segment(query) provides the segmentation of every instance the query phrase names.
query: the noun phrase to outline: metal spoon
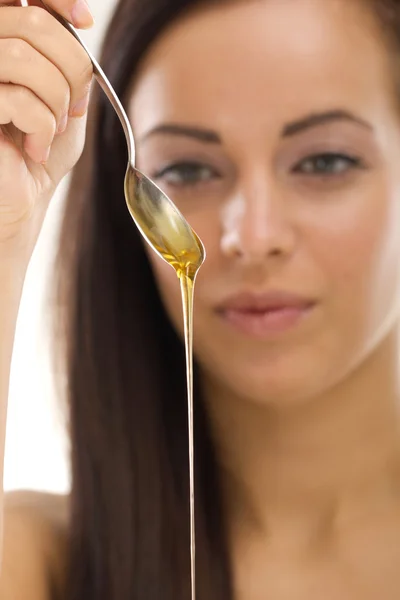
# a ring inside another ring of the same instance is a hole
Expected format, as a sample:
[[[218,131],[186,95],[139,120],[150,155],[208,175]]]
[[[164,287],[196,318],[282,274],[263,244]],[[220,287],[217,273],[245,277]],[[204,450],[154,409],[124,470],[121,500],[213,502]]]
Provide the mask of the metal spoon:
[[[94,76],[114,108],[121,122],[126,138],[128,150],[128,164],[124,184],[126,202],[130,213],[141,234],[154,251],[179,272],[189,269],[194,275],[205,260],[205,249],[200,239],[174,204],[168,197],[152,180],[135,168],[135,145],[133,133],[129,120],[120,100],[102,69],[74,28],[69,22],[44,3],[46,9],[74,36],[87,53],[93,65]]]

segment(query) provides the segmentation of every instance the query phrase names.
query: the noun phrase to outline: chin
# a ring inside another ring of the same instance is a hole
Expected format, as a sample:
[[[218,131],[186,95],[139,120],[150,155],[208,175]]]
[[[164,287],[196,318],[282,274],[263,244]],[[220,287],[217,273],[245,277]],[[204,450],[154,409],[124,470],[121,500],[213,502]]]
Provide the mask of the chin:
[[[322,393],[325,387],[322,383],[318,384],[314,376],[312,379],[308,378],[303,374],[288,373],[285,377],[280,377],[272,376],[268,378],[264,377],[247,379],[243,377],[229,382],[230,387],[235,396],[256,404],[274,407],[273,408],[295,406],[304,403]]]
[[[231,360],[228,365],[225,357],[223,361],[214,360],[212,364],[208,363],[207,370],[216,387],[238,399],[273,407],[284,407],[295,406],[312,400],[323,395],[344,380],[351,370],[351,361],[344,360],[343,354],[336,353],[336,358],[328,353],[312,352],[311,348],[305,348],[300,352],[284,353],[274,357],[265,357],[252,360]]]

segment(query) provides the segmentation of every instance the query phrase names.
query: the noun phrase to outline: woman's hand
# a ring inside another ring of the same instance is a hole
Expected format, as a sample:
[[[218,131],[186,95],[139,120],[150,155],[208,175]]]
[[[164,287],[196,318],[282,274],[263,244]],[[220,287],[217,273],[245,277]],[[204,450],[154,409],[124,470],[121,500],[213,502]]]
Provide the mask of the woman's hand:
[[[59,182],[74,166],[81,154],[84,144],[87,108],[92,77],[92,64],[85,51],[69,32],[35,0],[28,8],[0,0],[0,264],[5,257],[4,253],[21,253],[29,260],[41,228],[48,204]],[[48,5],[78,27],[86,28],[92,24],[92,18],[84,0],[48,0]]]

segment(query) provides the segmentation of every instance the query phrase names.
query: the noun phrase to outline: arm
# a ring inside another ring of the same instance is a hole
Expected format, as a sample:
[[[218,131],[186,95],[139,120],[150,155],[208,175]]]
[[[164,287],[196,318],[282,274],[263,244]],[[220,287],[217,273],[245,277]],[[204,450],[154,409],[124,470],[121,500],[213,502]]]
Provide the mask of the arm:
[[[3,474],[6,420],[10,370],[17,318],[25,274],[43,223],[47,208],[60,181],[74,167],[82,152],[85,136],[87,103],[92,75],[91,63],[86,53],[69,32],[34,0],[34,6],[20,7],[18,1],[0,0],[0,83],[0,98],[0,476],[0,600],[4,598],[42,600],[39,569],[42,559],[43,537],[31,512],[13,510],[4,514]],[[91,26],[91,18],[81,10],[79,19],[75,0],[49,0],[48,4],[79,27]]]
[[[25,272],[25,267],[7,257],[6,248],[4,248],[4,254],[5,258],[0,262],[0,288],[1,292],[0,297],[0,471],[1,475],[0,498],[0,507],[2,506],[3,498],[3,478],[4,464],[5,434],[7,407],[11,361],[18,312],[22,291]],[[0,536],[2,536],[3,530],[3,514],[0,510]]]

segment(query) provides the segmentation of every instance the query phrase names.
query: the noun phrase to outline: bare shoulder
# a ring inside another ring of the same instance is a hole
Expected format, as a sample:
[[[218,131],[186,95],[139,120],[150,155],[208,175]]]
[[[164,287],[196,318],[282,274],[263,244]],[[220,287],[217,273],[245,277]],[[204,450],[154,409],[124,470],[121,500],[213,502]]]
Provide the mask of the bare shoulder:
[[[51,600],[62,596],[66,565],[69,514],[68,505],[68,497],[34,492],[15,492],[6,495],[4,519],[4,547],[0,583],[0,598],[11,598],[15,600]]]

